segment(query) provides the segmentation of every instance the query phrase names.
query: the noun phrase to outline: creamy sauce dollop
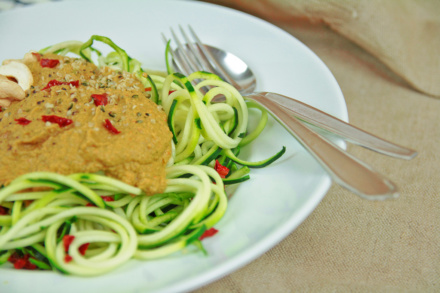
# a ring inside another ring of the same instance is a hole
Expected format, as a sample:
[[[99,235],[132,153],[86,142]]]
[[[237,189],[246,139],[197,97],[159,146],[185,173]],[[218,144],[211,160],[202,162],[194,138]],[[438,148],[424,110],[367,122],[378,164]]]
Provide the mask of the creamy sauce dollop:
[[[7,184],[20,175],[37,171],[49,171],[67,175],[80,172],[94,172],[103,171],[106,175],[139,187],[148,194],[163,192],[166,186],[165,167],[171,155],[171,142],[172,136],[167,125],[165,112],[160,107],[149,99],[149,94],[138,79],[132,74],[111,69],[107,67],[99,69],[93,64],[84,60],[50,54],[45,54],[42,58],[60,61],[54,68],[42,67],[38,59],[24,61],[33,74],[34,84],[26,93],[26,98],[20,101],[12,102],[10,106],[0,112],[0,184]],[[57,123],[56,119],[47,119],[55,116],[68,123]],[[47,88],[48,83],[54,79],[57,85]]]

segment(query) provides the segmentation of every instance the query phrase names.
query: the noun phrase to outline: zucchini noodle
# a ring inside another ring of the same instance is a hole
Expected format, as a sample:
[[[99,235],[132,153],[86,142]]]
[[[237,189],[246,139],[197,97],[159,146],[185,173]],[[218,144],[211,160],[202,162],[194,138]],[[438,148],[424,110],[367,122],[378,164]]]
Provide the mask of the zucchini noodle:
[[[30,173],[17,178],[7,186],[0,189],[0,208],[9,212],[0,215],[0,264],[27,256],[31,268],[50,270],[81,276],[91,276],[100,275],[118,268],[132,258],[145,260],[163,257],[180,251],[191,244],[206,253],[201,243],[201,236],[218,222],[226,212],[228,201],[224,184],[236,184],[249,179],[250,168],[264,167],[281,157],[285,148],[269,158],[258,162],[249,162],[238,158],[241,146],[252,142],[263,130],[267,121],[267,112],[253,102],[246,102],[237,90],[212,73],[198,71],[188,76],[169,71],[169,45],[166,52],[168,75],[150,74],[142,69],[140,62],[132,58],[108,38],[94,35],[86,42],[68,41],[45,48],[39,53],[74,54],[92,63],[96,55],[98,66],[107,66],[135,74],[151,92],[150,99],[162,107],[168,116],[168,125],[173,135],[173,154],[166,171],[167,187],[163,193],[147,196],[138,188],[99,174],[78,173],[66,176],[47,172]],[[248,107],[259,109],[263,115],[253,132],[247,133],[248,117]],[[92,45],[96,41],[109,45],[113,51],[105,55]],[[223,173],[219,171],[217,163],[224,168]],[[223,101],[218,102],[219,95]]]

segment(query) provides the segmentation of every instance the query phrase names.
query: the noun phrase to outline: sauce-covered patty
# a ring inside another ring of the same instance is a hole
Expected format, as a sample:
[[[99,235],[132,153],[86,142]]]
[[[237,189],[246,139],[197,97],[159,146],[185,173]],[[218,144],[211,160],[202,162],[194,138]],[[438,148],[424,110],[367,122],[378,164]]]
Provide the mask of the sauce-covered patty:
[[[148,194],[162,192],[166,186],[165,167],[171,155],[171,134],[167,126],[165,113],[150,99],[142,84],[134,75],[106,68],[98,69],[95,65],[83,60],[49,54],[42,56],[34,54],[35,58],[23,59],[33,75],[33,85],[26,93],[26,98],[20,101],[14,101],[0,112],[0,184],[7,184],[20,175],[36,171],[49,171],[64,174],[104,171],[105,174],[141,188]]]

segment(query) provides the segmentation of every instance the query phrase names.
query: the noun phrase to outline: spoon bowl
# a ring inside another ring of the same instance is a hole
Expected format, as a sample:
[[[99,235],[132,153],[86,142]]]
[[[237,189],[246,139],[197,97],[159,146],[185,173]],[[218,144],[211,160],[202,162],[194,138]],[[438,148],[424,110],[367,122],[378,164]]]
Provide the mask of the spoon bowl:
[[[211,46],[205,45],[205,47],[216,59],[219,64],[236,83],[236,87],[239,92],[243,95],[249,94],[254,92],[256,87],[256,78],[254,74],[248,65],[241,59],[235,55],[229,52],[227,52]]]
[[[263,107],[294,137],[300,142],[303,146],[322,166],[333,179],[338,184],[366,199],[379,200],[398,197],[396,185],[364,163],[336,146],[325,138],[305,125],[309,124],[336,134],[345,139],[374,150],[401,158],[409,159],[416,155],[415,151],[396,145],[370,134],[334,117],[294,99],[279,94],[267,92],[255,93],[256,79],[253,73],[246,63],[233,54],[202,43],[190,26],[189,28],[195,42],[189,39],[184,30],[180,27],[181,32],[187,42],[183,45],[172,29],[171,31],[178,48],[170,51],[172,55],[174,68],[179,72],[188,75],[197,71],[205,71],[215,73],[238,90],[246,100],[252,100]],[[164,36],[164,41],[168,43]],[[192,82],[200,82],[196,80]]]
[[[209,54],[216,62],[216,64],[210,64],[218,71],[222,71],[222,75],[228,79],[233,81],[232,83],[235,88],[243,95],[251,94],[255,91],[257,83],[255,75],[248,65],[241,59],[235,55],[231,53],[206,44],[203,45],[203,50],[193,44],[186,44],[186,50],[198,50],[200,55]],[[174,52],[173,64],[175,68],[179,68],[176,60],[185,60],[187,53],[182,54],[178,47]],[[186,66],[193,67],[195,66],[190,63],[200,62],[196,60],[187,60],[188,64]],[[197,68],[191,68],[192,71],[197,71]],[[203,65],[207,66],[207,60]],[[185,66],[185,65],[180,64],[180,66]]]

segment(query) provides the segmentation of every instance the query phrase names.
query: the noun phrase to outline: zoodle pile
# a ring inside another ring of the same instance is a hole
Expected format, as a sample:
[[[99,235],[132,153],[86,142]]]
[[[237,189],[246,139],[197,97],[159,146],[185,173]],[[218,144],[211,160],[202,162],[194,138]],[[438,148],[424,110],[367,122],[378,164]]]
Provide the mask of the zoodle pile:
[[[18,269],[54,270],[62,273],[83,276],[99,275],[114,270],[132,258],[145,260],[163,257],[182,250],[190,245],[206,253],[200,240],[216,233],[214,226],[224,215],[229,201],[224,186],[239,183],[249,179],[250,168],[261,168],[278,159],[285,152],[285,148],[266,160],[255,162],[249,162],[239,158],[240,150],[243,146],[252,142],[263,130],[267,121],[267,113],[257,104],[251,101],[245,101],[236,89],[214,74],[206,72],[196,72],[187,76],[172,71],[168,44],[165,55],[168,72],[163,74],[148,72],[142,69],[140,62],[128,56],[126,52],[106,37],[94,35],[86,42],[70,41],[57,44],[40,50],[39,54],[52,53],[63,55],[75,55],[97,65],[135,74],[150,94],[149,98],[164,110],[168,118],[167,122],[172,135],[173,154],[166,168],[167,187],[162,194],[147,195],[139,188],[100,173],[79,173],[68,175],[46,172],[36,172],[22,175],[0,189],[0,264],[6,263]],[[258,124],[252,131],[248,130],[248,108],[255,108],[261,111],[261,118]],[[96,41],[105,44],[113,50],[105,55],[93,45]],[[218,96],[224,97],[219,103]]]

